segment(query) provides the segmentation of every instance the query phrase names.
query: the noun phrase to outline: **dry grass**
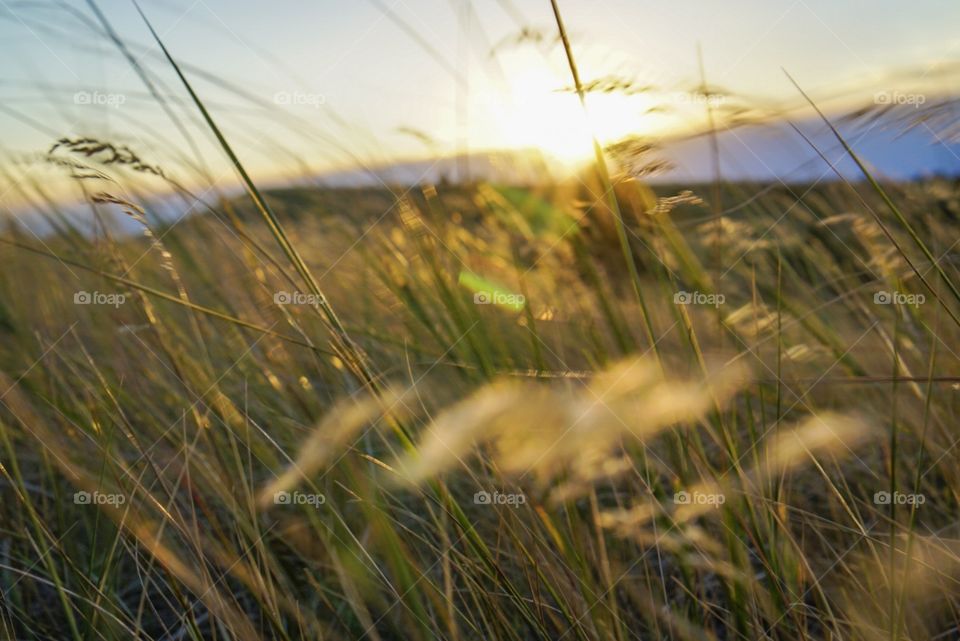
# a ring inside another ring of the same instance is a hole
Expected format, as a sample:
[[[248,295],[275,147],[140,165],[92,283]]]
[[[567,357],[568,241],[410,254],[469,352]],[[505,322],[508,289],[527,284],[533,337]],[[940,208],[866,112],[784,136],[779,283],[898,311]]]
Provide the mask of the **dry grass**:
[[[0,239],[0,637],[22,639],[911,639],[958,637],[957,462],[956,393],[960,383],[954,243],[960,199],[955,181],[901,184],[831,182],[809,187],[736,184],[652,189],[610,167],[572,182],[525,189],[487,184],[371,190],[261,192],[247,175],[248,199],[228,199],[176,225],[165,224],[123,186],[144,181],[190,196],[147,154],[89,139],[60,140],[49,160],[78,179],[98,215],[132,217],[146,238],[77,233],[55,208],[46,213],[58,230],[40,240],[14,225]],[[217,123],[193,95],[212,130]]]

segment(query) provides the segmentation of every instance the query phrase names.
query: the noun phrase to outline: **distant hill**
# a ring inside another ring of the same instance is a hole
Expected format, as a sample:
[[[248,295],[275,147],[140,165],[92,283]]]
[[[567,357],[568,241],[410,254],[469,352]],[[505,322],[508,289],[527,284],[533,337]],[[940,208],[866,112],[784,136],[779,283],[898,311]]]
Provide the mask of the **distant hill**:
[[[917,119],[928,117],[925,111],[907,105],[872,113],[859,119],[833,117],[834,122],[855,150],[879,175],[892,180],[909,180],[937,175],[960,176],[960,145]],[[835,174],[813,148],[785,121],[740,126],[717,131],[721,172],[724,180],[739,181],[804,183],[820,180],[836,180]],[[542,177],[545,169],[557,166],[538,151],[474,153],[468,157],[453,157],[395,163],[366,170],[354,169],[322,174],[317,182],[330,187],[379,186],[383,183],[406,185],[422,183],[460,182],[465,170],[469,179],[514,184],[528,184]],[[657,148],[650,157],[666,161],[673,168],[648,177],[648,181],[677,184],[709,182],[714,174],[710,137],[706,134],[657,141]],[[854,164],[822,121],[813,117],[793,122],[846,177],[854,179],[861,177]]]
[[[934,176],[960,176],[960,144],[949,141],[924,124],[914,124],[911,115],[895,110],[872,118],[836,120],[835,125],[860,158],[878,175],[891,180],[910,180]],[[787,183],[837,179],[835,173],[803,137],[785,121],[759,125],[749,125],[717,132],[722,178],[735,181],[767,181],[779,179]],[[655,176],[656,180],[681,183],[711,181],[713,174],[709,135],[665,142],[657,156],[674,164],[674,170]],[[818,119],[807,119],[793,123],[819,150],[842,175],[853,180],[863,178],[855,164],[823,122]]]
[[[542,179],[545,171],[551,164],[550,160],[537,150],[482,152],[465,155],[422,160],[402,161],[389,164],[357,169],[349,169],[324,173],[317,177],[317,182],[323,186],[339,188],[346,187],[381,187],[385,185],[409,185],[425,183],[436,184],[447,182],[454,183],[476,180],[514,184],[530,184]]]
[[[389,209],[399,188],[420,184],[448,184],[446,194],[456,190],[452,186],[465,181],[485,181],[508,185],[528,185],[542,181],[545,176],[562,177],[557,164],[537,150],[474,153],[466,156],[399,162],[373,167],[328,172],[310,179],[261,185],[276,208],[292,213],[315,210],[336,213]],[[864,110],[848,117],[830,116],[847,141],[878,176],[891,180],[904,181],[937,176],[960,177],[960,106],[954,101],[943,101],[932,107],[917,109],[908,105]],[[717,134],[722,179],[732,182],[807,184],[837,180],[832,169],[787,121],[780,121],[721,129]],[[712,181],[714,176],[710,135],[697,135],[658,141],[648,158],[665,162],[670,168],[644,178],[651,183],[683,186]],[[862,175],[821,120],[806,118],[792,122],[845,177],[859,181]],[[183,200],[168,194],[148,201],[151,218],[169,222],[204,211],[199,203],[187,209]],[[83,233],[92,233],[93,223],[86,203],[63,204],[60,211]],[[41,237],[52,231],[50,224],[29,208],[15,214],[16,221]],[[116,212],[112,220],[120,233],[140,233],[139,223]],[[227,193],[241,195],[239,187],[223,186]],[[246,198],[237,201],[245,208]]]

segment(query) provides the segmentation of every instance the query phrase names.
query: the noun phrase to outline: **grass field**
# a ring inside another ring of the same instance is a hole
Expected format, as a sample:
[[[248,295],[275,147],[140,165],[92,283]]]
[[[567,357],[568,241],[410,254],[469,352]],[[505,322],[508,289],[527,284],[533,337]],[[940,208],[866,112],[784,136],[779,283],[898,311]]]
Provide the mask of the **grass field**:
[[[106,141],[62,139],[45,158],[78,179],[99,225],[84,233],[35,186],[34,200],[54,231],[40,237],[13,221],[0,238],[0,638],[11,639],[548,639],[552,640],[707,639],[960,639],[959,449],[960,279],[955,248],[960,227],[959,183],[945,178],[903,183],[831,180],[816,184],[648,185],[623,173],[610,155],[575,178],[523,187],[484,183],[261,191],[223,135],[218,141],[248,190],[177,222],[158,218],[128,185],[150,180],[191,205],[196,197],[152,163],[148,149],[133,154]],[[132,220],[142,234],[111,232],[110,217]],[[211,133],[220,136],[216,115],[192,95]]]

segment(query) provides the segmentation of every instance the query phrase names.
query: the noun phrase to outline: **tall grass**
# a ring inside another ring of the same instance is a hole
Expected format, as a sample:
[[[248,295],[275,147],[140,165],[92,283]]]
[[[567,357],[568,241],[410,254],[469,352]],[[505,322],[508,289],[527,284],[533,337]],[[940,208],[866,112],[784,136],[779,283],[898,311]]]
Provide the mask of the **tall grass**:
[[[75,176],[102,226],[84,235],[52,203],[46,213],[54,232],[39,239],[15,223],[0,238],[0,523],[0,628],[4,639],[926,639],[956,637],[958,596],[956,388],[959,382],[953,245],[960,209],[956,183],[944,179],[883,185],[862,165],[866,180],[794,187],[727,183],[652,188],[622,173],[597,145],[597,164],[579,180],[522,188],[483,184],[305,191],[260,189],[173,51],[152,35],[247,191],[174,224],[161,222],[128,185],[146,183],[191,196],[167,171],[106,141],[62,139],[46,159]],[[130,217],[144,237],[111,234],[109,216]],[[567,61],[576,74],[575,53],[553,2]],[[723,255],[722,280],[710,260]]]

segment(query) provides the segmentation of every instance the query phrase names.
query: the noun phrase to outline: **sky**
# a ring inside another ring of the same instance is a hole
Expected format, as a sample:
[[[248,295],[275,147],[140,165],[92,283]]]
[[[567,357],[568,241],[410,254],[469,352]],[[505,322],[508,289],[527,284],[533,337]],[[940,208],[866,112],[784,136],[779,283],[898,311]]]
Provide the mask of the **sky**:
[[[590,93],[585,117],[574,93],[549,0],[141,0],[142,8],[250,170],[268,180],[350,166],[470,150],[539,148],[558,158],[572,160],[588,152],[592,134],[607,142],[631,134],[672,136],[701,124],[707,108],[690,92],[703,81],[759,106],[793,107],[803,103],[784,70],[818,101],[834,104],[873,100],[877,92],[947,92],[939,70],[960,60],[960,3],[952,0],[679,0],[671,2],[636,0],[558,0],[584,82],[615,78],[632,84],[630,92]],[[209,182],[235,179],[131,1],[97,0],[100,9],[189,133],[184,136],[102,29],[86,0],[0,1],[0,162],[18,177],[60,136],[91,136],[130,145],[143,159],[190,178],[202,166]]]

